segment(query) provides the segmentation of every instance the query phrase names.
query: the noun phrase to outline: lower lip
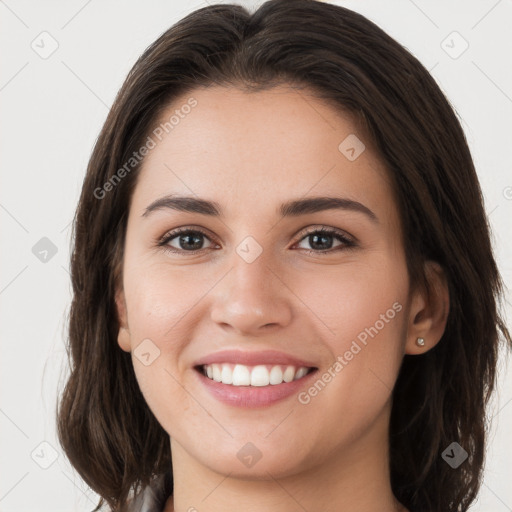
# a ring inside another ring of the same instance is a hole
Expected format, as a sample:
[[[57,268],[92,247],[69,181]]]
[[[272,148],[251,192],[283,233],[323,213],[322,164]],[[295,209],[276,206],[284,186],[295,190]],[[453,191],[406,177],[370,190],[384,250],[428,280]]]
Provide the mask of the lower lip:
[[[286,383],[264,386],[236,386],[224,384],[213,380],[201,373],[201,371],[195,370],[201,383],[205,385],[209,392],[220,401],[232,406],[248,408],[262,407],[266,407],[300,392],[303,387],[308,384],[315,374],[317,370],[315,369],[300,379]]]

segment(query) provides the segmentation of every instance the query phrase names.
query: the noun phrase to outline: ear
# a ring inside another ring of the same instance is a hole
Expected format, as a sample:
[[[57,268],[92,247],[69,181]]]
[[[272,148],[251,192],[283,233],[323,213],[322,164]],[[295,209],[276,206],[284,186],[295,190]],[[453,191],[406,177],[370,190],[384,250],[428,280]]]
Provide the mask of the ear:
[[[127,352],[131,351],[130,335],[128,327],[126,303],[123,290],[118,290],[115,295],[116,309],[119,323],[118,342],[121,349]]]
[[[424,268],[425,275],[430,289],[417,289],[413,293],[409,315],[408,331],[405,349],[405,353],[415,355],[424,353],[434,347],[440,340],[445,330],[450,307],[449,290],[445,274],[442,268],[436,261],[426,261]],[[424,347],[417,344],[417,338],[424,338]]]

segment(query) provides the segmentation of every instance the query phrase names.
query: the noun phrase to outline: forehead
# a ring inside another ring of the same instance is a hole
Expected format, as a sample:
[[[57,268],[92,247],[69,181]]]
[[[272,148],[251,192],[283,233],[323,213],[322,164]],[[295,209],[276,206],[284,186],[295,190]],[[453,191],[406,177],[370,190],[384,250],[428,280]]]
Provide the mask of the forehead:
[[[305,91],[281,86],[266,91],[246,92],[236,88],[214,87],[197,89],[177,99],[162,112],[154,128],[167,127],[158,138],[150,132],[155,144],[143,161],[132,204],[139,209],[147,205],[147,201],[171,192],[214,199],[228,208],[244,210],[250,213],[266,204],[281,202],[289,197],[298,197],[308,195],[330,195],[334,191],[357,200],[378,203],[384,208],[393,200],[388,175],[366,136],[358,130],[350,116],[342,114]],[[183,107],[195,103],[193,109]]]

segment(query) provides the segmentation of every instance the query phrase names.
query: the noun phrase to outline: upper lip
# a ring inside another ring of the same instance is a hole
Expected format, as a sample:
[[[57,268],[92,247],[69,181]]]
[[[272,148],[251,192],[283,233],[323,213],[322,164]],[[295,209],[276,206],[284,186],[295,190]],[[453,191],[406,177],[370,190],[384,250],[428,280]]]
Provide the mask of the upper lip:
[[[285,353],[273,350],[258,351],[224,350],[203,357],[195,362],[193,366],[199,366],[208,365],[216,363],[227,363],[240,364],[252,366],[261,364],[290,365],[301,367],[315,368],[311,363]]]

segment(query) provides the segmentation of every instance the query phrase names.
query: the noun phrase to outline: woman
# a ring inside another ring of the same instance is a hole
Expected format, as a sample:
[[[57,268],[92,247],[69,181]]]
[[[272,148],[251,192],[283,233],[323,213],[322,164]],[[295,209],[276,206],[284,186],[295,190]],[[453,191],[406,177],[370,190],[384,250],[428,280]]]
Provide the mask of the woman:
[[[138,60],[118,94],[91,156],[74,224],[75,243],[71,264],[74,295],[70,318],[71,373],[58,410],[59,438],[74,468],[112,510],[205,511],[256,510],[466,511],[480,490],[485,447],[485,407],[494,386],[499,334],[512,343],[497,308],[502,285],[492,252],[479,183],[461,126],[439,87],[417,59],[366,18],[347,9],[310,0],[270,0],[252,14],[239,5],[214,5],[194,11],[162,35]]]

